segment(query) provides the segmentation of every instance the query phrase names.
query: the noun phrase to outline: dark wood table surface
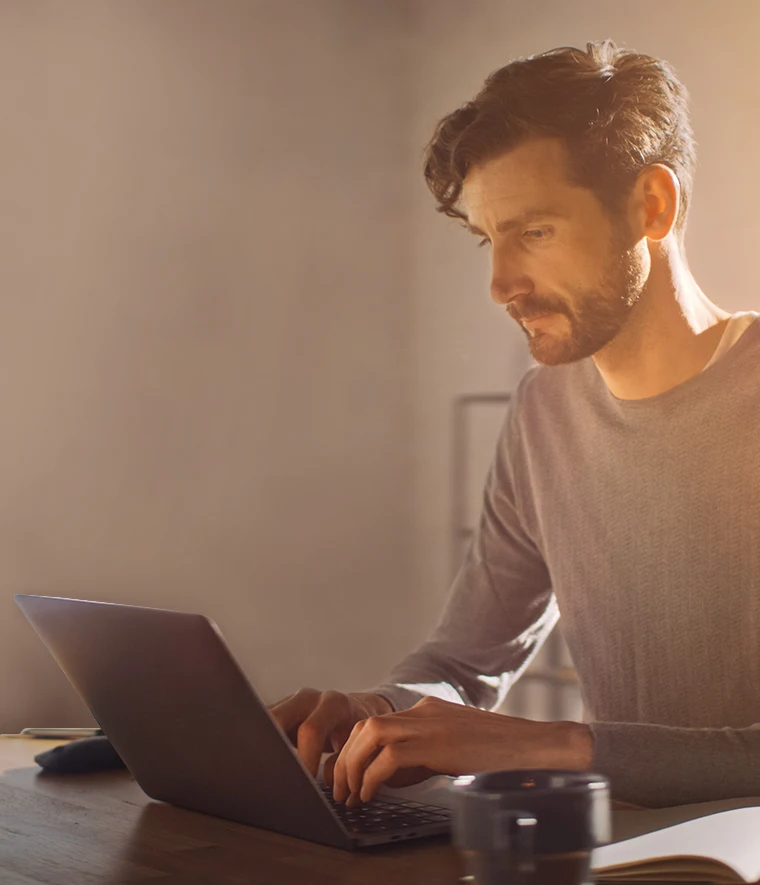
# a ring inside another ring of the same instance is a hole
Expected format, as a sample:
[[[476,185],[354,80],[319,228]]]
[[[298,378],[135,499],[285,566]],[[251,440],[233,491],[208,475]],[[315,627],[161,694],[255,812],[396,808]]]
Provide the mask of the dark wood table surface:
[[[454,885],[459,878],[458,856],[444,838],[354,852],[333,849],[155,802],[149,799],[126,771],[80,775],[43,773],[33,760],[34,755],[60,742],[46,740],[2,737],[0,741],[0,885],[103,885],[107,883],[137,883],[219,885],[283,885],[306,883],[310,885],[390,885]]]

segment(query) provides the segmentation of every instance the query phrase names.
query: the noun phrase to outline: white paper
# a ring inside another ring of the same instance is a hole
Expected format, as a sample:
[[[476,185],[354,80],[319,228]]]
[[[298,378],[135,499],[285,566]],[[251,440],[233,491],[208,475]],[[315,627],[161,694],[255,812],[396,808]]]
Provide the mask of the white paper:
[[[747,882],[756,882],[760,877],[760,807],[745,807],[731,810],[684,822],[680,824],[596,849],[592,857],[592,866],[595,871],[624,864],[639,864],[648,860],[677,857],[695,857],[712,858],[721,862],[733,870]]]

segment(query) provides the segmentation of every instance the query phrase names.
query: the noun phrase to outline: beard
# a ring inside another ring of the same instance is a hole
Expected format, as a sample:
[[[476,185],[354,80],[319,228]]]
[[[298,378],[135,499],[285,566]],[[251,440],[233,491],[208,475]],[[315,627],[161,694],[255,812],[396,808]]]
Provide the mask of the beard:
[[[610,250],[610,259],[597,286],[592,289],[576,289],[572,291],[572,304],[538,296],[532,296],[521,302],[520,307],[510,304],[507,309],[513,319],[519,320],[551,313],[566,317],[569,334],[553,334],[520,326],[527,338],[531,355],[536,362],[549,366],[571,363],[594,355],[612,341],[625,326],[646,285],[647,269],[641,256],[631,244],[627,228],[618,227],[614,230]],[[555,316],[552,322],[558,325],[563,321]]]

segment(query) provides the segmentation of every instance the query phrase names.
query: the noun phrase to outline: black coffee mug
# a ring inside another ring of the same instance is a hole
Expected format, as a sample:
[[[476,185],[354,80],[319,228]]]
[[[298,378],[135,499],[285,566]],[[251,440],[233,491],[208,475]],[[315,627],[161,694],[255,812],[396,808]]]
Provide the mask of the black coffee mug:
[[[591,853],[594,848],[608,843],[611,838],[611,825],[609,783],[605,777],[593,773],[551,769],[523,769],[482,773],[457,777],[451,788],[454,799],[453,842],[460,851],[465,868],[464,880],[475,885],[500,885],[504,882],[543,885],[584,885],[591,882]]]

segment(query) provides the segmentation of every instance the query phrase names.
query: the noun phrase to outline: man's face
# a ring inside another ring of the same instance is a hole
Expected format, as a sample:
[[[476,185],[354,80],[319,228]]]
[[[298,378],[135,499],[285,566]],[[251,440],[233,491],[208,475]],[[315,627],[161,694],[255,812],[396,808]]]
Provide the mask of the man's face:
[[[491,296],[519,323],[527,337],[534,360],[547,365],[570,363],[595,354],[616,337],[627,321],[644,288],[649,268],[648,253],[643,243],[634,243],[624,218],[613,221],[592,191],[568,182],[566,149],[559,139],[541,138],[523,142],[518,147],[470,170],[464,180],[463,197],[470,228],[480,237],[490,241],[492,264]]]

